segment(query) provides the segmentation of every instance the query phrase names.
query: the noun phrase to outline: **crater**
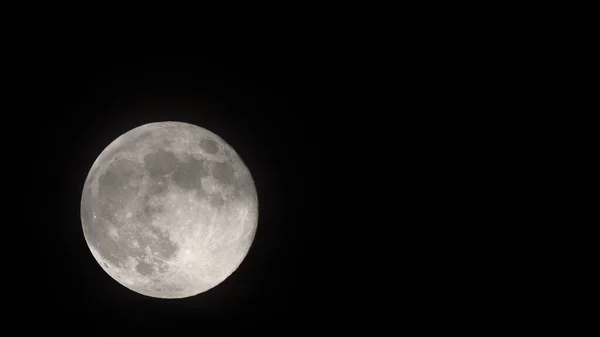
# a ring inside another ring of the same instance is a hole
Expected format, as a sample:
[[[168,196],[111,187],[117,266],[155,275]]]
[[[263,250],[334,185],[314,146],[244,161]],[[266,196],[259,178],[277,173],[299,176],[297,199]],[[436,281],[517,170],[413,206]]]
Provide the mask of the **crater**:
[[[206,138],[205,138],[201,140],[199,144],[202,149],[206,152],[210,154],[215,154],[218,152],[218,148],[217,144],[214,140]]]

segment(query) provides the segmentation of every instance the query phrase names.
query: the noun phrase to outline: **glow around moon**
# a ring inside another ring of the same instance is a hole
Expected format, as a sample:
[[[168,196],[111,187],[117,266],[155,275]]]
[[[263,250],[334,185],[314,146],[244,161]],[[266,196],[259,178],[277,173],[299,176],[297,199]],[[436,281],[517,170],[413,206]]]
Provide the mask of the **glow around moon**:
[[[184,298],[204,292],[218,285],[236,270],[248,252],[257,229],[258,215],[258,201],[255,187],[249,171],[233,148],[212,132],[191,124],[176,122],[150,123],[136,128],[117,138],[102,152],[94,163],[84,184],[81,203],[81,218],[84,236],[95,259],[110,276],[125,287],[143,295],[160,298]]]

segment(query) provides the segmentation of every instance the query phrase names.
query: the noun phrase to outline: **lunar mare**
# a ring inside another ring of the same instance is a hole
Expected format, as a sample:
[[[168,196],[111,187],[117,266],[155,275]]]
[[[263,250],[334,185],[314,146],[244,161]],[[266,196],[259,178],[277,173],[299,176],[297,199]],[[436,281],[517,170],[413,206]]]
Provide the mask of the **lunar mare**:
[[[143,295],[160,298],[182,298],[196,295],[217,286],[235,271],[248,253],[257,229],[258,215],[258,198],[250,172],[234,149],[218,136],[207,130],[191,124],[176,122],[161,122],[143,125],[123,134],[104,149],[92,166],[84,184],[81,202],[81,218],[84,236],[91,253],[107,274],[124,286]]]

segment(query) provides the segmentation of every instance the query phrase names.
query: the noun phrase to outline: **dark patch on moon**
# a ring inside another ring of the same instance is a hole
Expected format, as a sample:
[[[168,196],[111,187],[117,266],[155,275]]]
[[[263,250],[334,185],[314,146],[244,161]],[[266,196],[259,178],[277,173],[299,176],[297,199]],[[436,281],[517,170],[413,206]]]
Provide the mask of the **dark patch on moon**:
[[[153,135],[152,131],[146,131],[139,134],[135,138],[126,140],[117,148],[115,150],[116,153],[136,152],[140,150],[141,147],[146,146],[153,146],[156,142]]]
[[[211,205],[218,208],[224,205],[224,200],[221,194],[212,194],[211,196],[210,194],[209,200]]]
[[[178,167],[179,161],[172,152],[163,150],[159,150],[152,153],[147,154],[144,158],[144,164],[145,168],[149,173],[151,177],[157,177],[164,176],[174,171]]]
[[[147,247],[161,258],[166,259],[170,258],[176,254],[179,249],[178,245],[170,240],[168,233],[162,231],[152,226],[148,227],[153,235],[150,235],[138,228],[134,228],[127,226],[123,227],[119,233],[119,238],[115,240],[109,236],[108,229],[111,224],[103,220],[99,219],[87,224],[84,228],[85,232],[90,244],[95,247],[99,254],[108,261],[117,266],[123,266],[129,257],[138,258],[142,258],[148,254],[144,251]],[[133,240],[137,241],[139,248],[133,247]]]
[[[149,182],[149,186],[147,186],[146,195],[149,196],[153,196],[162,195],[166,193],[168,189],[168,179],[165,177],[158,177],[158,178],[150,180]]]
[[[153,261],[158,267],[158,269],[160,273],[164,273],[167,272],[168,268],[168,265],[165,263],[157,259],[153,259]]]
[[[146,190],[141,197],[139,201],[139,205],[136,212],[136,217],[143,223],[147,223],[151,221],[154,217],[158,215],[164,211],[164,206],[160,204],[153,204],[150,202],[152,197],[161,197],[165,195],[168,190],[167,178],[163,177],[160,178],[152,179],[147,183],[149,184],[146,188]]]
[[[107,269],[109,267],[108,264],[107,265],[104,261],[103,264]]]
[[[162,258],[167,259],[175,255],[180,248],[177,244],[170,240],[168,233],[165,232],[153,226],[149,225],[146,227],[149,231],[145,231],[140,228],[129,228],[127,234],[128,240],[122,242],[130,249],[130,252],[136,256],[145,255],[146,248],[148,248]],[[136,240],[140,248],[134,248],[131,242],[132,240]]]
[[[168,148],[172,146],[175,142],[173,139],[169,138],[162,138],[160,144],[161,147],[164,148]]]
[[[139,261],[135,268],[136,268],[136,271],[140,274],[146,276],[153,274],[154,272],[152,265],[149,264],[144,261]]]
[[[124,265],[128,256],[129,256],[127,247],[113,240],[106,235],[102,235],[99,240],[95,242],[95,247],[102,257],[110,262],[115,265],[120,266]]]
[[[128,159],[119,159],[111,164],[103,175],[98,178],[98,187],[99,199],[108,203],[113,204],[119,202],[127,201],[133,198],[140,190],[139,182],[143,176],[140,164]]]
[[[232,184],[235,178],[234,174],[234,170],[232,164],[227,161],[223,162],[212,162],[212,176],[220,183],[227,186]]]
[[[168,233],[158,229],[151,227],[152,232],[158,237],[158,240],[155,240],[150,247],[151,250],[156,253],[160,257],[164,259],[168,259],[172,257],[176,254],[180,247],[177,244],[170,240]]]
[[[122,205],[115,203],[108,202],[104,202],[99,205],[97,212],[97,216],[102,219],[111,224],[117,228],[121,228],[123,224],[119,221],[117,219],[115,214],[121,209]]]
[[[206,168],[203,160],[198,160],[192,157],[188,157],[189,161],[185,162],[181,162],[178,168],[174,173],[172,178],[175,183],[182,188],[186,190],[195,190],[202,191],[202,183],[201,179],[209,174]]]
[[[218,152],[218,148],[217,144],[214,140],[206,138],[205,138],[201,140],[199,146],[205,151],[210,154],[215,154]]]
[[[108,229],[113,226],[117,227],[115,222],[108,220],[111,218],[100,213],[95,220],[89,211],[82,212],[88,216],[83,228],[85,236],[90,246],[95,248],[100,255],[108,261],[115,265],[120,266],[123,258],[127,253],[123,248],[122,245],[111,238],[108,233]],[[84,194],[84,201],[89,197]]]
[[[151,131],[146,131],[141,133],[136,137],[135,142],[135,143],[142,144],[146,144],[151,143],[151,141],[153,138],[153,132]]]
[[[153,240],[155,240],[152,235],[144,231],[140,228],[133,228],[135,229],[131,229],[131,237],[136,240],[139,246],[139,250],[141,251],[145,251],[146,247],[148,247],[152,244]]]
[[[91,188],[87,187],[89,188],[85,188],[82,194],[82,200],[80,208],[80,211],[83,225],[84,224],[91,224],[93,220],[93,212],[92,214],[95,205],[97,204],[93,203],[91,203]],[[90,207],[90,204],[94,205]]]
[[[164,206],[161,204],[152,204],[148,202],[144,204],[143,212],[141,215],[142,218],[147,221],[151,221],[151,220],[159,215],[164,212]]]

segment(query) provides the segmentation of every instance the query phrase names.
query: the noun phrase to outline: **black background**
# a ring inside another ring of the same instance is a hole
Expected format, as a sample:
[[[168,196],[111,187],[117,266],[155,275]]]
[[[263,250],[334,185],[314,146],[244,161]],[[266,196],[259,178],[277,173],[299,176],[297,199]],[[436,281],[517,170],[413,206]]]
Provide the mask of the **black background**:
[[[166,326],[164,322],[186,325],[244,326],[245,322],[316,321],[329,307],[323,295],[327,290],[325,259],[321,247],[324,230],[320,216],[324,187],[321,179],[322,159],[327,152],[323,138],[324,122],[328,117],[322,99],[326,84],[325,67],[316,56],[303,53],[301,48],[271,41],[265,44],[233,42],[218,46],[189,46],[172,43],[168,46],[130,44],[131,40],[124,39],[120,44],[85,43],[73,41],[47,43],[44,48],[18,61],[13,86],[17,119],[6,129],[27,130],[28,137],[5,135],[19,145],[15,154],[24,165],[10,166],[9,171],[29,176],[30,185],[17,191],[36,191],[34,199],[27,192],[12,199],[27,215],[23,230],[33,237],[33,248],[20,253],[17,263],[19,267],[16,289],[30,289],[21,292],[18,310],[50,330],[68,330],[77,321],[98,329],[109,329],[117,323],[130,324],[147,332]],[[154,299],[132,292],[109,277],[92,257],[84,239],[80,221],[80,197],[86,176],[95,159],[108,144],[121,134],[146,123],[159,121],[182,121],[202,126],[221,136],[238,152],[252,173],[259,196],[259,226],[253,246],[239,269],[218,287],[195,297],[177,300]],[[32,160],[30,152],[38,153]]]

